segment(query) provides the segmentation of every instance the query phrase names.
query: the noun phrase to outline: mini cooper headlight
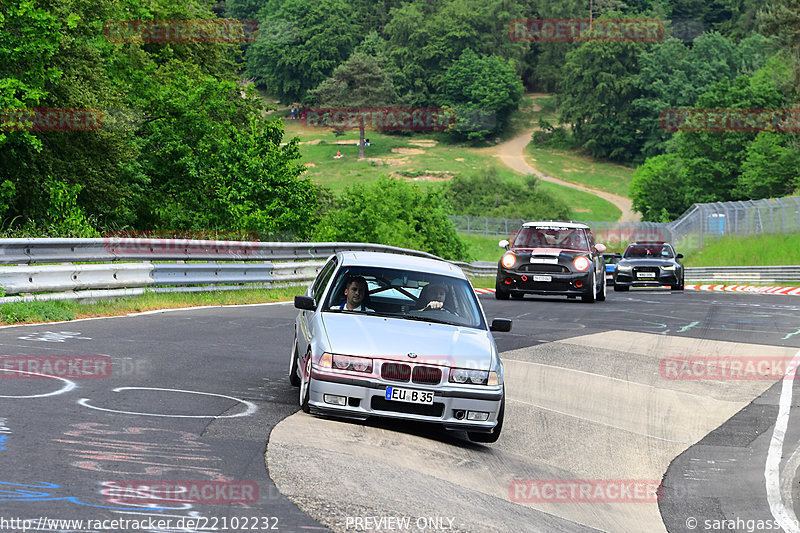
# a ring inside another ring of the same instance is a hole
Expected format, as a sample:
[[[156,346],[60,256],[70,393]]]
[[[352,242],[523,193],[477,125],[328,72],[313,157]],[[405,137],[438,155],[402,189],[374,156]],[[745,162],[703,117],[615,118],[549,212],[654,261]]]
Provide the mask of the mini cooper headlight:
[[[512,268],[516,262],[516,256],[512,253],[506,253],[502,258],[501,262],[502,266],[508,269]]]
[[[587,257],[583,256],[578,256],[573,260],[573,264],[575,268],[579,271],[584,271],[588,269],[591,264],[591,262]]]

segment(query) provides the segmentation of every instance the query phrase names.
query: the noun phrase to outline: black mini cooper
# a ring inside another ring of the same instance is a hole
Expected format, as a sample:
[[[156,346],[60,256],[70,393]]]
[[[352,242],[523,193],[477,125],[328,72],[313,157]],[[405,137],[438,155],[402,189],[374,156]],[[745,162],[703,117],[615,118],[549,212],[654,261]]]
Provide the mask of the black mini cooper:
[[[498,244],[507,250],[498,263],[495,297],[503,301],[509,297],[522,298],[525,294],[542,295],[561,295],[573,298],[580,296],[584,302],[604,301],[606,297],[605,267],[602,254],[606,249],[604,245],[595,243],[591,229],[584,224],[569,222],[526,222],[519,230],[511,243],[505,240]]]
[[[684,290],[684,267],[681,261],[683,254],[676,254],[672,246],[665,242],[638,242],[629,244],[624,252],[620,261],[615,265],[614,286],[614,291],[626,291],[632,286],[669,286],[674,290]]]

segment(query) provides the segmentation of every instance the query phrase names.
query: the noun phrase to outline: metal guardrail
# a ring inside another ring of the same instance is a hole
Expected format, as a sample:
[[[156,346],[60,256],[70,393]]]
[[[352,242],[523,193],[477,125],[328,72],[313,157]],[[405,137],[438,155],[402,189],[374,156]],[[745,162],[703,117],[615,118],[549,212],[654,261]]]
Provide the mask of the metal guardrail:
[[[0,287],[8,294],[25,296],[0,297],[0,302],[40,299],[76,299],[141,294],[144,290],[186,292],[210,287],[216,290],[269,287],[307,283],[313,280],[327,257],[338,251],[378,251],[438,259],[442,259],[421,251],[367,243],[280,243],[235,241],[208,241],[172,239],[0,239],[0,264],[13,266],[0,266]],[[494,266],[457,263],[469,276],[494,275]]]
[[[185,292],[204,290],[229,290],[280,286],[290,284],[304,284],[313,280],[327,257],[340,250],[378,251],[441,259],[428,253],[402,248],[364,243],[279,243],[232,241],[205,241],[158,239],[114,239],[0,239],[0,264],[16,266],[0,266],[0,286],[7,294],[18,295],[0,298],[0,303],[37,299],[81,299],[140,294],[146,290]],[[800,266],[770,266],[766,267],[703,267],[686,269],[686,282],[737,283],[800,283]],[[496,262],[481,261],[470,264],[455,262],[468,276],[492,277],[496,275]]]
[[[744,284],[749,283],[764,284],[787,283],[800,283],[800,266],[769,266],[753,267],[731,266],[729,267],[697,267],[687,268],[685,274],[685,281],[695,283],[699,282]]]

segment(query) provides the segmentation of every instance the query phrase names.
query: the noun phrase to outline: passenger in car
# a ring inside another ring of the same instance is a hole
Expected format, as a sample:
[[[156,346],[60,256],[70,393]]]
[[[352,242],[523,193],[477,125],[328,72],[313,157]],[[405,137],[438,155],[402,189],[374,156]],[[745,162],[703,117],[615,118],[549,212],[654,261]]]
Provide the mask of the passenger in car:
[[[337,309],[352,311],[373,312],[375,311],[364,304],[368,299],[368,288],[366,280],[361,276],[354,276],[347,280],[344,292],[345,300]]]

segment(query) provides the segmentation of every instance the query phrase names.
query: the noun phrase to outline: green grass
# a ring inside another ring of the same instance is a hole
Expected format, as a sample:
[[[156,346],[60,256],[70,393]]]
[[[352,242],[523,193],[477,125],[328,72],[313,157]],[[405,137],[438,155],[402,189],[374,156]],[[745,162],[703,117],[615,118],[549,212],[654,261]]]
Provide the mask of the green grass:
[[[542,189],[563,200],[571,210],[571,219],[577,221],[618,221],[621,215],[621,210],[613,204],[599,197],[587,192],[577,190],[558,184],[540,180],[539,185]]]
[[[576,183],[625,197],[629,197],[629,189],[635,169],[591,158],[576,151],[565,151],[538,147],[529,143],[525,150],[526,154],[529,158],[529,163],[546,174],[569,182]]]
[[[728,236],[717,239],[704,239],[704,248],[685,254],[684,264],[688,267],[713,266],[755,266],[796,265],[800,264],[800,234],[763,234],[747,237]],[[678,252],[682,251],[677,247]]]
[[[499,241],[509,237],[502,235],[488,235],[459,233],[459,237],[467,244],[469,255],[472,261],[498,261],[502,255],[503,251],[498,245]]]
[[[294,295],[304,292],[306,287],[293,286],[270,289],[247,289],[231,291],[212,291],[192,293],[148,293],[138,296],[99,301],[94,303],[85,303],[65,300],[57,301],[12,302],[0,305],[0,323],[5,324],[37,323],[44,322],[73,320],[77,318],[83,318],[122,315],[150,310],[215,305],[227,305],[261,303],[291,300]]]

